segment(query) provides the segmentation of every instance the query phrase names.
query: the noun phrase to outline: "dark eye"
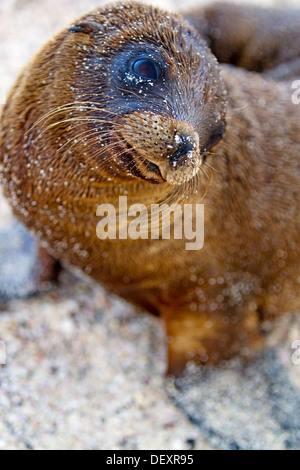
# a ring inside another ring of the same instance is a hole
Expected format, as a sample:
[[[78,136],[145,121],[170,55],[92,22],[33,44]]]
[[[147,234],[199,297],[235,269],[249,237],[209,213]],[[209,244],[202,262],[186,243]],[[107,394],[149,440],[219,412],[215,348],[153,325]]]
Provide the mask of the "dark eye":
[[[138,59],[133,62],[132,67],[133,72],[138,76],[143,78],[157,81],[159,79],[161,71],[159,65],[149,59]]]

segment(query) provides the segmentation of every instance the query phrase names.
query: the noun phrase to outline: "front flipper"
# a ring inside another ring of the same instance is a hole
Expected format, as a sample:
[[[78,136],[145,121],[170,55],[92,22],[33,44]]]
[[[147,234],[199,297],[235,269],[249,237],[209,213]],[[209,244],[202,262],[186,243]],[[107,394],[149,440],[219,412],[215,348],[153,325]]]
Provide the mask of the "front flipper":
[[[242,315],[234,311],[225,312],[223,311],[203,312],[197,311],[191,312],[189,305],[175,305],[163,308],[161,314],[165,321],[168,339],[168,374],[175,376],[181,376],[188,361],[198,364],[216,364],[223,360],[226,360],[238,355],[247,358],[251,357],[257,349],[261,347],[263,343],[263,338],[260,329],[258,317],[256,312],[246,308]]]
[[[54,280],[57,274],[57,262],[41,248],[35,238],[31,236],[22,224],[12,219],[8,226],[0,229],[0,303],[6,302],[11,299],[28,297],[46,288],[50,281]]]

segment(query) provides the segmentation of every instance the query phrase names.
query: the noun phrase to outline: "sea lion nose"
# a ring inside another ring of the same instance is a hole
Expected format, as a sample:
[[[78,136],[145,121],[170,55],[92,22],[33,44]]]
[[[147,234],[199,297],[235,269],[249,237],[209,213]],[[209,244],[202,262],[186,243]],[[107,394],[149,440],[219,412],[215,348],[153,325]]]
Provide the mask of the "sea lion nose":
[[[195,138],[193,135],[187,135],[181,134],[183,135],[176,135],[175,137],[175,141],[178,146],[176,152],[170,156],[169,157],[169,161],[174,164],[178,162],[189,153],[193,152],[196,149],[197,145]]]

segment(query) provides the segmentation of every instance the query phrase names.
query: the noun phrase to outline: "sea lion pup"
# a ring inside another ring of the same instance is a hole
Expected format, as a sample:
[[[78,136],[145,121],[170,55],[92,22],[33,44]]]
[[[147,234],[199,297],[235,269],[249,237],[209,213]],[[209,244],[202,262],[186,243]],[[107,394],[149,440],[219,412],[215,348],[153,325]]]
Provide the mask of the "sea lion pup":
[[[300,308],[299,281],[299,198],[300,106],[293,105],[291,84],[265,80],[258,74],[228,66],[220,67],[204,41],[181,17],[138,3],[121,3],[87,14],[48,43],[21,74],[6,103],[1,120],[1,157],[4,187],[16,215],[42,241],[50,255],[64,263],[78,268],[124,298],[165,319],[168,336],[169,373],[180,374],[187,361],[214,363],[237,354],[247,358],[262,342],[261,321]],[[118,209],[120,196],[126,196],[128,206],[134,204],[189,203],[205,205],[205,241],[202,250],[186,251],[186,239],[99,239],[95,231],[100,220],[96,213],[99,204],[108,203]]]

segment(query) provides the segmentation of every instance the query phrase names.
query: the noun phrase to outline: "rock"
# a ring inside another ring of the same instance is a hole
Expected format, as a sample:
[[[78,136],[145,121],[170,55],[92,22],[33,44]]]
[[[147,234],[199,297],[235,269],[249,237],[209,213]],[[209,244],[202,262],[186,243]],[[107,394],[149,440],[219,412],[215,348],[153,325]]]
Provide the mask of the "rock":
[[[37,245],[36,241],[28,232],[21,223],[13,220],[8,226],[0,230],[0,303],[5,302],[13,298],[28,297],[36,292],[36,284],[35,277],[38,257]]]
[[[300,392],[293,383],[287,369],[280,359],[278,348],[268,348],[253,360],[245,364],[237,360],[229,362],[221,367],[205,368],[201,370],[190,370],[183,379],[168,382],[168,391],[175,402],[184,412],[200,429],[211,445],[223,450],[295,450],[300,448]]]

